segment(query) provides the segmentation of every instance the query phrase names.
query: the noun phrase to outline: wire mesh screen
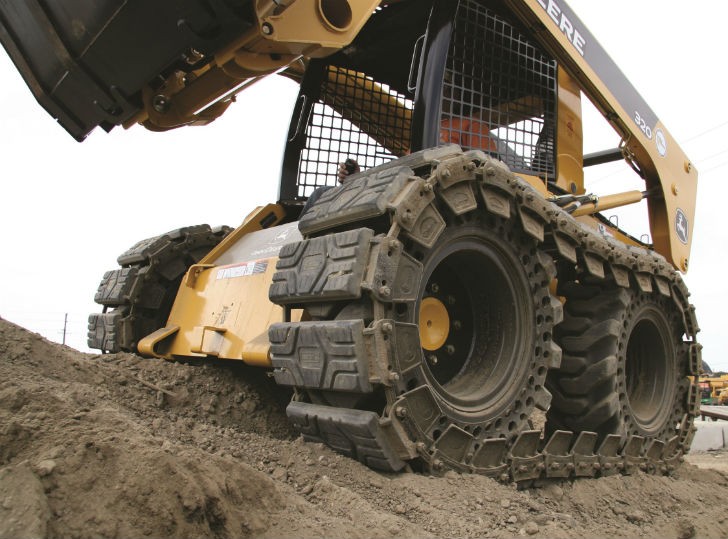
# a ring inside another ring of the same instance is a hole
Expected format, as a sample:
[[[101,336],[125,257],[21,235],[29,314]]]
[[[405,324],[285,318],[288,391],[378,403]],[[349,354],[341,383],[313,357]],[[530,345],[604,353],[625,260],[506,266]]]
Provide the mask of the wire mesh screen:
[[[385,84],[379,83],[362,73],[335,66],[328,66],[319,100],[314,105],[308,121],[305,146],[300,155],[298,185],[298,195],[307,197],[318,187],[337,184],[338,164],[350,158],[356,160],[361,170],[377,166],[409,152],[413,101]]]
[[[512,170],[533,174],[554,175],[554,162],[557,83],[557,63],[537,49],[521,32],[492,10],[474,0],[462,0],[459,5],[446,65],[442,99],[441,141],[460,144],[463,148],[483,150],[505,162]]]

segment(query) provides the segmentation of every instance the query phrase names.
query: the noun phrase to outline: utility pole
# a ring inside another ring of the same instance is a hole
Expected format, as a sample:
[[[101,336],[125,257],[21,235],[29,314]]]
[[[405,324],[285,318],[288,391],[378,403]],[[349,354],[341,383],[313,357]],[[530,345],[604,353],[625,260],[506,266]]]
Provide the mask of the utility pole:
[[[64,320],[63,335],[62,344],[65,345],[66,343],[66,339],[67,323],[68,313],[65,313]]]

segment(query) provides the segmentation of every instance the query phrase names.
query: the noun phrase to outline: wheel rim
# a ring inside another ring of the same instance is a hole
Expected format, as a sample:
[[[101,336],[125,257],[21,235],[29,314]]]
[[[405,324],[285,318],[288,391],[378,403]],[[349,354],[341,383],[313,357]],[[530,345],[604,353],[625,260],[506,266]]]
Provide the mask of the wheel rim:
[[[662,313],[653,307],[649,306],[638,313],[628,339],[625,357],[625,375],[626,395],[633,421],[639,429],[639,434],[653,435],[663,428],[670,414],[675,390],[671,375],[676,370],[675,361],[676,354],[670,335],[670,326]]]
[[[527,279],[517,258],[488,241],[487,237],[473,234],[443,242],[443,248],[433,251],[425,266],[425,285],[420,293],[419,320],[423,356],[426,376],[436,393],[449,405],[463,413],[494,417],[502,415],[504,409],[516,402],[518,394],[527,383],[530,360],[523,360],[533,345],[531,329],[533,316]],[[430,332],[434,327],[443,338],[433,339]]]

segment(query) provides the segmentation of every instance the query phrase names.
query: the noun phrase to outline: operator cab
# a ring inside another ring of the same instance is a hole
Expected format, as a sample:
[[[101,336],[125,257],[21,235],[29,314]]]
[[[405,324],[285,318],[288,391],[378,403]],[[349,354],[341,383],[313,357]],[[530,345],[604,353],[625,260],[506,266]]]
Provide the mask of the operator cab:
[[[449,1],[437,0],[429,2],[403,2],[380,7],[354,42],[336,55],[308,64],[290,126],[281,179],[280,201],[287,206],[298,206],[318,187],[336,184],[338,164],[349,158],[355,159],[363,171],[418,150],[447,143],[459,144],[464,150],[481,150],[506,163],[512,171],[546,184],[557,180],[556,142],[559,71],[556,64],[520,26],[503,15],[501,3],[473,0]]]

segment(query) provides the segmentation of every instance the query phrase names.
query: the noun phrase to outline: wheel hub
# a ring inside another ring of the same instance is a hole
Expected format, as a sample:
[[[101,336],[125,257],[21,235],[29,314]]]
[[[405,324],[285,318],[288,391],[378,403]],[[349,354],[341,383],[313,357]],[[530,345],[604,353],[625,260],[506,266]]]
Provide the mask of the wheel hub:
[[[448,338],[450,330],[450,318],[447,309],[442,301],[434,297],[428,297],[423,299],[420,305],[419,322],[420,341],[423,348],[428,351],[435,351],[439,349],[444,345]]]

